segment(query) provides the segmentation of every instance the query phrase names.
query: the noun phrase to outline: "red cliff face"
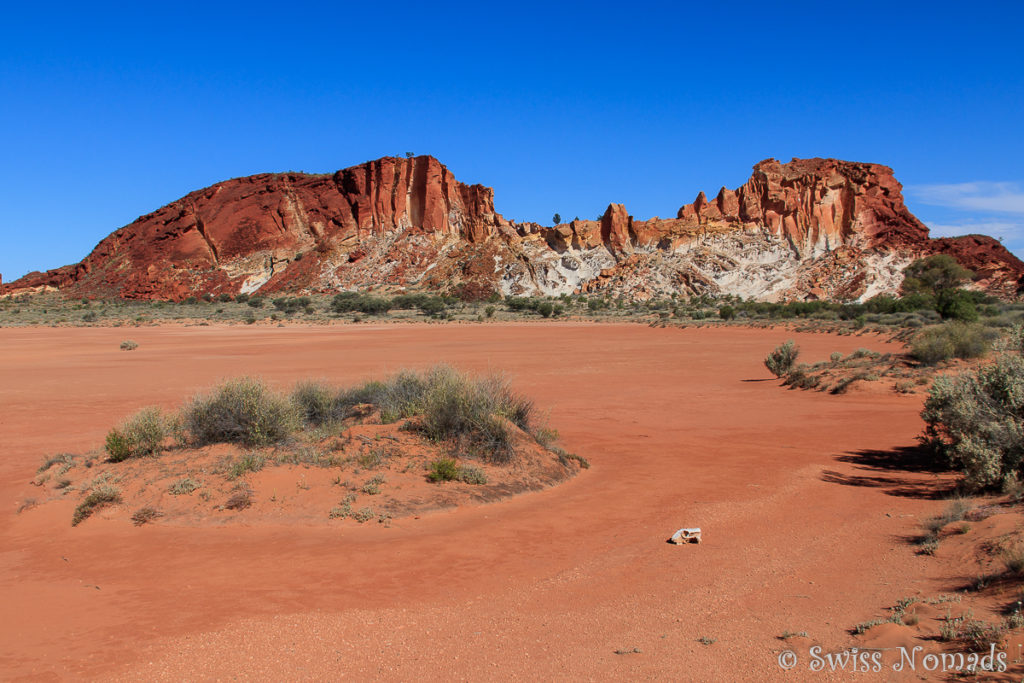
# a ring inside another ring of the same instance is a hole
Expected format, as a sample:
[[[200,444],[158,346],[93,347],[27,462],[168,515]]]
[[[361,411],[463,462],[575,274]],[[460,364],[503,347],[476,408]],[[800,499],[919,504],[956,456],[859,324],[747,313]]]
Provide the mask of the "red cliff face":
[[[230,180],[190,194],[110,234],[79,264],[21,278],[19,288],[51,286],[85,295],[177,299],[207,292],[238,292],[254,273],[271,277],[298,254],[358,250],[359,245],[390,232],[399,231],[428,235],[454,236],[472,243],[487,239],[495,227],[492,189],[478,185],[468,186],[456,181],[446,167],[430,156],[411,158],[388,157],[326,175],[264,174]],[[260,263],[248,263],[255,256]]]
[[[1016,296],[1024,280],[1024,264],[993,239],[978,236],[931,240],[927,229],[904,205],[899,182],[887,166],[826,159],[759,162],[747,183],[734,190],[722,188],[712,200],[701,193],[669,219],[634,220],[622,204],[611,204],[599,221],[578,220],[552,227],[510,223],[495,213],[491,188],[459,183],[437,159],[425,156],[413,158],[387,157],[326,175],[265,174],[230,180],[190,194],[110,234],[82,262],[0,285],[0,294],[52,287],[73,295],[175,300],[206,293],[321,291],[394,285],[443,289],[470,284],[475,291],[496,290],[511,294],[592,291],[643,298],[670,293],[734,293],[757,298],[858,297],[898,287],[900,268],[915,257],[936,252],[949,253],[978,274],[978,285],[1004,296]]]
[[[917,244],[927,239],[929,230],[904,206],[900,185],[895,179],[890,168],[876,164],[846,162],[833,159],[795,159],[786,165],[770,158],[755,165],[751,178],[734,192],[723,187],[714,200],[708,201],[701,192],[694,203],[682,206],[676,217],[690,224],[729,222],[752,226],[764,226],[776,236],[785,238],[797,247],[809,251],[831,249],[841,244],[856,243],[860,246],[895,248]]]

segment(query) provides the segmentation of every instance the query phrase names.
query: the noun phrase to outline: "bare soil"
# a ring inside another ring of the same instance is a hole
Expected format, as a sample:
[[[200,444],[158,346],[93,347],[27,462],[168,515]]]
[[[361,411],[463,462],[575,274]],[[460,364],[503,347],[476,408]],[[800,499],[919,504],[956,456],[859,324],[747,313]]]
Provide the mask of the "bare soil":
[[[633,325],[541,324],[133,328],[138,350],[118,350],[125,332],[109,328],[0,328],[0,499],[0,595],[7,617],[0,625],[0,671],[9,679],[101,678],[119,680],[242,679],[525,679],[846,680],[852,674],[809,671],[808,647],[837,651],[874,639],[887,648],[901,639],[934,649],[943,647],[919,627],[887,635],[874,629],[855,637],[850,630],[908,596],[937,596],[959,590],[984,559],[980,535],[1018,533],[1013,511],[990,517],[923,556],[911,542],[927,518],[942,513],[954,477],[923,465],[913,449],[920,426],[921,395],[857,391],[839,395],[784,389],[761,364],[766,353],[786,338],[795,338],[807,363],[864,347],[883,353],[901,349],[880,339],[740,328],[656,329]],[[592,466],[561,485],[489,502],[459,500],[451,507],[382,524],[329,524],[261,517],[250,523],[132,525],[129,510],[107,509],[76,528],[68,524],[73,500],[26,507],[38,466],[46,455],[93,450],[111,426],[146,404],[171,408],[225,377],[255,373],[282,389],[307,376],[344,384],[440,362],[473,372],[500,371],[549,414],[565,448],[587,458]],[[681,526],[701,526],[704,543],[674,547],[665,540]],[[801,660],[791,672],[780,671],[777,656],[790,648]],[[975,607],[975,614],[995,610],[1006,595]]]

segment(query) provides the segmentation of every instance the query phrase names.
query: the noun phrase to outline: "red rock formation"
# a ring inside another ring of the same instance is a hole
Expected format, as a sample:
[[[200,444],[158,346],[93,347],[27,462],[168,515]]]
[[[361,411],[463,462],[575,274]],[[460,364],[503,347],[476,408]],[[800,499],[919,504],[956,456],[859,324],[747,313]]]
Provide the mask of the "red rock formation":
[[[296,254],[311,251],[352,250],[351,261],[360,259],[360,244],[390,230],[456,236],[473,243],[486,240],[498,222],[493,207],[493,190],[479,185],[468,186],[456,181],[446,167],[430,156],[403,159],[388,157],[336,172],[332,175],[264,174],[230,180],[190,194],[110,234],[83,262],[44,273],[31,273],[4,290],[46,287],[72,289],[78,294],[107,297],[180,299],[193,294],[240,291],[253,270],[263,270],[270,280],[279,266],[290,263]],[[258,255],[259,264],[247,268],[237,262]],[[307,280],[294,283],[304,288],[313,284]]]
[[[826,159],[765,160],[755,165],[751,179],[735,190],[721,189],[712,201],[701,192],[672,219],[634,220],[622,204],[611,204],[599,221],[576,221],[552,227],[509,223],[495,213],[491,188],[459,183],[436,158],[385,158],[326,175],[264,174],[231,180],[192,193],[110,234],[82,262],[0,285],[0,294],[55,287],[76,296],[179,300],[191,295],[227,292],[318,291],[386,285],[456,289],[465,285],[482,294],[489,287],[508,292],[614,291],[643,298],[671,291],[696,292],[731,286],[732,272],[778,262],[759,274],[744,273],[744,296],[853,298],[878,289],[864,271],[885,254],[885,268],[897,269],[911,258],[934,252],[948,253],[978,274],[978,285],[1005,296],[1015,296],[1024,284],[1024,264],[993,239],[978,236],[930,241],[927,229],[904,205],[900,186],[887,166]],[[879,279],[890,289],[899,270]],[[775,286],[782,281],[795,283],[782,292]]]
[[[864,247],[897,248],[919,244],[927,239],[929,230],[904,206],[900,184],[896,181],[890,168],[876,164],[848,162],[831,159],[796,159],[786,164],[770,159],[756,164],[751,178],[735,192],[722,188],[714,202],[709,202],[701,192],[694,203],[681,207],[676,217],[688,224],[706,224],[720,221],[767,227],[776,236],[788,238],[797,248],[827,250],[852,241],[860,241]]]

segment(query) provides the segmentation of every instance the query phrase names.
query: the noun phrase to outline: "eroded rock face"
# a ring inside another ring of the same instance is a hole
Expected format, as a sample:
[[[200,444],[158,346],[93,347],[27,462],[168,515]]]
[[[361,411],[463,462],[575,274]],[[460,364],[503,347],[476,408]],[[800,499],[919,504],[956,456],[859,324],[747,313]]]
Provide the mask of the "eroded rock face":
[[[74,296],[177,300],[206,293],[301,292],[393,286],[517,294],[596,292],[642,299],[674,293],[729,293],[762,299],[859,298],[898,289],[901,269],[914,258],[934,252],[948,253],[978,274],[977,285],[1004,297],[1017,296],[1024,282],[1024,264],[993,239],[980,236],[931,240],[926,227],[905,208],[900,185],[887,166],[826,159],[797,159],[785,164],[772,159],[757,163],[749,180],[735,191],[722,188],[712,200],[702,192],[671,219],[634,220],[622,204],[611,204],[599,221],[576,221],[552,227],[508,222],[495,212],[491,188],[462,184],[435,158],[424,156],[413,158],[384,158],[325,175],[265,174],[230,180],[190,194],[110,234],[82,262],[0,285],[3,294],[57,287]]]

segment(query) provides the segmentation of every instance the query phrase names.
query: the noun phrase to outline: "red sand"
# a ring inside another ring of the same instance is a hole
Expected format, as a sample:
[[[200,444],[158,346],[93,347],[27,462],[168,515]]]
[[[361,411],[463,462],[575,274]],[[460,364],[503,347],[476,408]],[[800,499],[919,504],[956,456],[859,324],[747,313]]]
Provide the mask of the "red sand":
[[[783,677],[775,659],[788,645],[776,637],[785,631],[808,631],[810,643],[835,651],[854,643],[847,630],[908,595],[948,591],[935,558],[919,557],[905,539],[943,504],[910,494],[934,488],[935,475],[877,472],[837,458],[855,451],[910,446],[920,429],[920,397],[868,393],[837,396],[781,388],[760,362],[770,348],[789,337],[796,338],[808,362],[857,349],[896,350],[873,337],[842,337],[737,328],[683,330],[594,324],[396,326],[0,329],[0,492],[6,502],[0,526],[0,592],[6,617],[0,625],[0,669],[6,678],[241,679],[603,679],[748,680]],[[246,526],[195,528],[94,519],[72,529],[69,506],[48,505],[17,515],[39,462],[48,454],[96,448],[109,427],[146,404],[172,407],[226,375],[257,374],[282,387],[309,376],[344,383],[441,362],[473,371],[500,370],[549,413],[566,449],[587,457],[594,466],[561,486],[491,504],[359,528]],[[664,542],[679,526],[702,526],[705,543],[679,547]],[[843,679],[843,674],[811,674],[802,662],[786,679]],[[140,342],[136,352],[117,349],[125,337]],[[848,485],[863,476],[884,479],[871,485]]]

